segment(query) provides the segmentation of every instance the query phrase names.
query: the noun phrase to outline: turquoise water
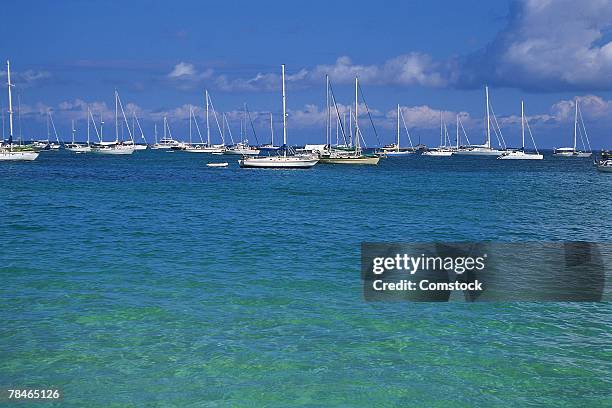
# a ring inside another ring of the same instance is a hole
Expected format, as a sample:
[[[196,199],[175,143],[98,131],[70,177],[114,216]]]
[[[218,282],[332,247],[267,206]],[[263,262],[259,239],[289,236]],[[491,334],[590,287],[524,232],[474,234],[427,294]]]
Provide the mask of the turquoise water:
[[[378,167],[357,168],[319,165],[309,171],[239,170],[234,158],[146,150],[128,158],[46,152],[34,163],[0,163],[0,197],[3,212],[0,240],[1,267],[0,386],[59,388],[64,394],[63,401],[39,406],[83,407],[360,406],[612,406],[612,306],[608,303],[579,304],[535,303],[476,304],[364,303],[359,276],[359,250],[361,241],[505,240],[586,240],[610,243],[612,175],[596,173],[590,161],[547,158],[541,162],[504,162],[490,159],[406,157],[384,159]],[[206,160],[230,160],[229,169],[206,168]]]

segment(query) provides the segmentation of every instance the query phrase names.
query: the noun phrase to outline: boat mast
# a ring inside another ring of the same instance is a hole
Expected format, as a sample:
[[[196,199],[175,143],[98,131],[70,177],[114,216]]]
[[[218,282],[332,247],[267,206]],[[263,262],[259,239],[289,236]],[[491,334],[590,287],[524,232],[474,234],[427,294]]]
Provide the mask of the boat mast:
[[[8,108],[9,118],[9,143],[10,149],[12,149],[13,137],[13,118],[12,101],[12,97],[11,88],[13,85],[11,84],[10,71],[10,63],[8,59],[7,62],[7,72],[8,90],[9,110]]]
[[[206,116],[207,136],[207,146],[210,146],[210,136],[209,117],[209,95],[207,90],[205,90],[206,104]]]
[[[331,127],[330,120],[330,113],[329,82],[329,77],[326,73],[326,107],[327,111],[326,120],[326,143],[331,146],[330,133],[330,125]]]
[[[158,135],[157,129],[157,125],[155,122],[154,126],[154,130],[155,144],[157,144],[158,142],[157,138],[158,140],[157,133]]]
[[[189,143],[191,146],[192,142],[192,120],[193,112],[193,108],[190,104],[189,119]]]
[[[524,124],[524,103],[522,99],[521,101],[521,121],[522,141],[522,149],[524,152],[525,148],[525,134],[524,129],[525,131]]]
[[[400,106],[398,103],[397,108],[397,143],[396,148],[397,146],[397,151],[399,151],[400,139]]]
[[[90,110],[88,105],[87,110],[88,110],[87,117],[87,144],[89,147],[90,141]]]
[[[270,122],[271,138],[271,142],[272,148],[274,145],[274,133],[273,120],[273,116],[271,111],[270,113]]]
[[[442,115],[442,111],[440,111],[440,142],[439,146],[442,147],[443,141],[443,128]]]
[[[578,113],[578,100],[576,97],[575,102],[575,114],[574,133],[573,152],[576,152],[577,137],[577,133]]]
[[[283,118],[283,141],[284,153],[284,157],[286,157],[287,153],[287,137],[286,120],[287,116],[286,111],[286,101],[285,78],[285,64],[282,64],[282,96]]]
[[[119,131],[118,112],[118,93],[116,89],[115,90],[115,115],[116,135],[116,143],[120,142],[119,141]]]
[[[488,86],[485,86],[486,100],[486,114],[487,128],[487,132],[486,137],[487,135],[486,143],[486,147],[490,149],[491,145],[490,136],[490,122],[489,101],[489,95]]]
[[[460,149],[459,148],[459,116],[457,113],[456,118],[456,150]]]
[[[72,144],[75,144],[75,132],[76,132],[74,124],[74,120],[72,120]]]
[[[352,112],[352,108],[353,107],[349,106],[349,131],[350,137],[349,144],[351,148],[353,144],[353,133],[352,129],[353,119]],[[346,144],[346,139],[345,142]]]
[[[355,141],[356,153],[357,155],[360,145],[360,143],[358,117],[358,77],[356,77],[355,80]]]

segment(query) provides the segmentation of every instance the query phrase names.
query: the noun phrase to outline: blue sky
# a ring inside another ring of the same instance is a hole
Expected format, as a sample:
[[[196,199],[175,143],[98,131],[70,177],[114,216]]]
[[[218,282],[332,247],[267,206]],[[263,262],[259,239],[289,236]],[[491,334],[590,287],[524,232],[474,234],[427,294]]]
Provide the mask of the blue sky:
[[[473,143],[483,139],[484,83],[491,87],[492,103],[508,144],[519,143],[520,101],[524,97],[529,121],[539,147],[568,145],[573,133],[573,97],[579,97],[593,147],[612,147],[612,4],[602,0],[580,2],[535,0],[527,1],[454,2],[447,1],[384,2],[384,6],[363,2],[294,1],[285,3],[271,1],[203,2],[131,1],[127,5],[120,2],[45,1],[11,2],[3,5],[5,18],[0,25],[2,57],[11,59],[16,93],[20,94],[23,132],[25,139],[46,137],[45,111],[52,110],[61,137],[68,140],[71,119],[77,119],[78,139],[84,139],[86,105],[112,122],[114,88],[119,89],[123,102],[138,113],[148,138],[152,138],[153,123],[167,116],[175,138],[187,138],[189,105],[194,105],[202,126],[203,89],[208,88],[218,111],[227,111],[234,135],[239,134],[239,111],[247,102],[261,143],[269,137],[267,114],[273,112],[280,131],[280,63],[288,64],[289,143],[324,143],[325,73],[330,75],[341,110],[353,102],[352,80],[358,74],[382,142],[389,143],[394,136],[396,103],[400,104],[413,137],[434,146],[438,141],[440,109],[450,126],[460,114]],[[368,145],[378,144],[365,115],[359,117]],[[6,111],[6,95],[1,101]]]

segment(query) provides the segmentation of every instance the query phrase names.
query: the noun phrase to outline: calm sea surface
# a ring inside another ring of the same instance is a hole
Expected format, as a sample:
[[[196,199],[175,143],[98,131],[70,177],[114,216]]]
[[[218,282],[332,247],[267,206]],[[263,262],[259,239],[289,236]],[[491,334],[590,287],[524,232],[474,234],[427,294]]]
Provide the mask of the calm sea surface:
[[[577,240],[612,242],[612,175],[595,172],[590,160],[545,158],[542,162],[509,162],[492,159],[410,157],[382,159],[380,167],[315,166],[311,171],[239,170],[235,157],[155,151],[136,152],[133,156],[76,155],[63,152],[44,152],[34,163],[0,163],[0,277],[0,386],[56,388],[64,392],[64,401],[36,406],[88,407],[371,406],[612,406],[612,303],[515,303],[481,304],[364,303],[359,272],[360,242],[500,240],[506,241]],[[230,168],[206,168],[206,161],[230,161]]]

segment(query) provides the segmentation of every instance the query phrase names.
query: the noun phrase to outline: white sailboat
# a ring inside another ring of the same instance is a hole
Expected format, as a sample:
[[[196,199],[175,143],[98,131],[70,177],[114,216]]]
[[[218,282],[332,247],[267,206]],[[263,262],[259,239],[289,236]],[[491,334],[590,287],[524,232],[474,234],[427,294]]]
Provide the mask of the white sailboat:
[[[135,140],[124,140],[120,143],[123,145],[133,147],[135,151],[140,150],[147,150],[148,146],[146,139],[144,135],[144,132],[140,124],[137,116],[135,111],[133,109],[132,114],[132,137],[135,137],[136,131],[136,125],[138,126],[140,133],[141,140],[145,143],[141,144],[135,142]]]
[[[554,156],[563,157],[590,157],[592,154],[590,147],[590,143],[582,117],[581,111],[579,110],[579,106],[578,97],[575,100],[575,111],[574,130],[573,147],[566,147],[558,148],[554,149],[553,154]],[[581,141],[584,149],[586,148],[583,137],[583,131],[587,142],[588,147],[588,151],[583,151],[577,150],[577,138],[579,132],[580,134]],[[581,127],[578,127],[579,115],[580,119]]]
[[[401,111],[399,103],[397,106],[397,133],[396,142],[384,146],[379,154],[385,155],[390,157],[397,156],[402,156],[406,155],[415,154],[416,150],[413,145],[405,120]],[[400,148],[400,118],[403,122],[404,127],[411,147],[409,148]]]
[[[241,168],[296,168],[301,169],[310,168],[317,164],[319,160],[317,157],[306,155],[296,155],[290,151],[287,145],[287,131],[286,120],[287,116],[286,109],[285,74],[285,65],[282,63],[282,95],[283,117],[283,138],[282,155],[260,157],[244,156],[238,161]]]
[[[116,137],[114,142],[107,143],[102,141],[101,136],[100,137],[100,143],[95,145],[92,150],[94,153],[110,155],[127,155],[131,154],[135,151],[134,146],[134,141],[132,133],[127,121],[119,95],[117,90],[115,90],[115,131]],[[119,108],[121,108],[123,119],[127,127],[131,142],[131,145],[127,145],[120,142],[119,137]]]
[[[454,154],[459,155],[484,156],[498,156],[505,152],[505,148],[500,149],[492,148],[491,145],[491,117],[490,112],[491,106],[489,100],[489,93],[488,86],[485,86],[486,102],[486,139],[484,144],[480,145],[470,145],[459,148]]]
[[[171,149],[180,145],[178,141],[174,140],[170,131],[168,122],[166,117],[164,115],[163,122],[163,134],[164,134],[163,138],[158,141],[156,140],[155,144],[150,147],[153,149]],[[157,140],[157,129],[155,126],[155,136]]]
[[[258,147],[260,151],[276,151],[280,149],[280,146],[275,146],[274,143],[274,134],[273,119],[273,115],[271,111],[270,114],[270,125],[271,137],[271,141],[269,144],[265,144]]]
[[[9,106],[8,104],[9,122],[9,138],[7,144],[2,143],[0,146],[0,161],[30,161],[34,160],[38,157],[39,153],[31,149],[22,147],[16,150],[13,144],[13,120],[12,99],[11,86],[12,88],[10,73],[10,63],[7,59],[7,72],[8,94],[8,98]]]
[[[449,147],[450,143],[446,123],[443,123],[442,112],[440,112],[440,144],[438,148],[425,150],[422,154],[423,156],[440,157],[447,157],[452,156],[455,151]]]
[[[355,101],[354,120],[355,128],[354,139],[355,143],[354,148],[350,148],[346,150],[339,150],[338,146],[327,154],[320,157],[320,162],[327,164],[343,164],[366,165],[377,165],[381,158],[377,155],[363,154],[361,143],[362,135],[359,127],[358,114],[359,90],[359,82],[357,76],[355,79]],[[338,121],[340,120],[339,113],[335,99],[332,94]]]
[[[75,126],[75,122],[76,121],[72,120],[72,128],[71,126],[72,134],[72,142],[65,145],[66,149],[75,153],[86,153],[91,151],[90,141],[89,128],[89,114],[87,118],[88,123],[87,132],[87,144],[80,144],[75,142],[75,137],[76,131]]]
[[[223,153],[225,149],[225,144],[224,139],[221,145],[211,144],[211,138],[209,114],[209,106],[212,107],[214,117],[220,132],[223,139],[223,135],[219,123],[209,92],[205,89],[205,110],[207,138],[206,142],[203,141],[197,121],[193,114],[193,110],[191,110],[190,117],[190,142],[185,150],[194,153]],[[191,135],[192,129],[191,120],[194,120],[201,142],[200,144],[195,144],[191,143]]]
[[[244,114],[241,120],[241,141],[235,144],[232,137],[232,145],[226,148],[226,150],[222,153],[232,155],[251,156],[255,156],[260,154],[260,150],[254,146],[249,145],[248,140],[246,137],[247,131],[247,108],[245,103],[244,108]],[[229,129],[229,123],[228,126]]]
[[[527,120],[524,115],[524,104],[521,100],[521,127],[522,145],[520,150],[510,150],[504,153],[496,159],[505,160],[543,160],[543,155],[538,152],[537,147],[529,126]],[[525,151],[525,124],[526,124],[533,143],[535,149],[535,153]]]

